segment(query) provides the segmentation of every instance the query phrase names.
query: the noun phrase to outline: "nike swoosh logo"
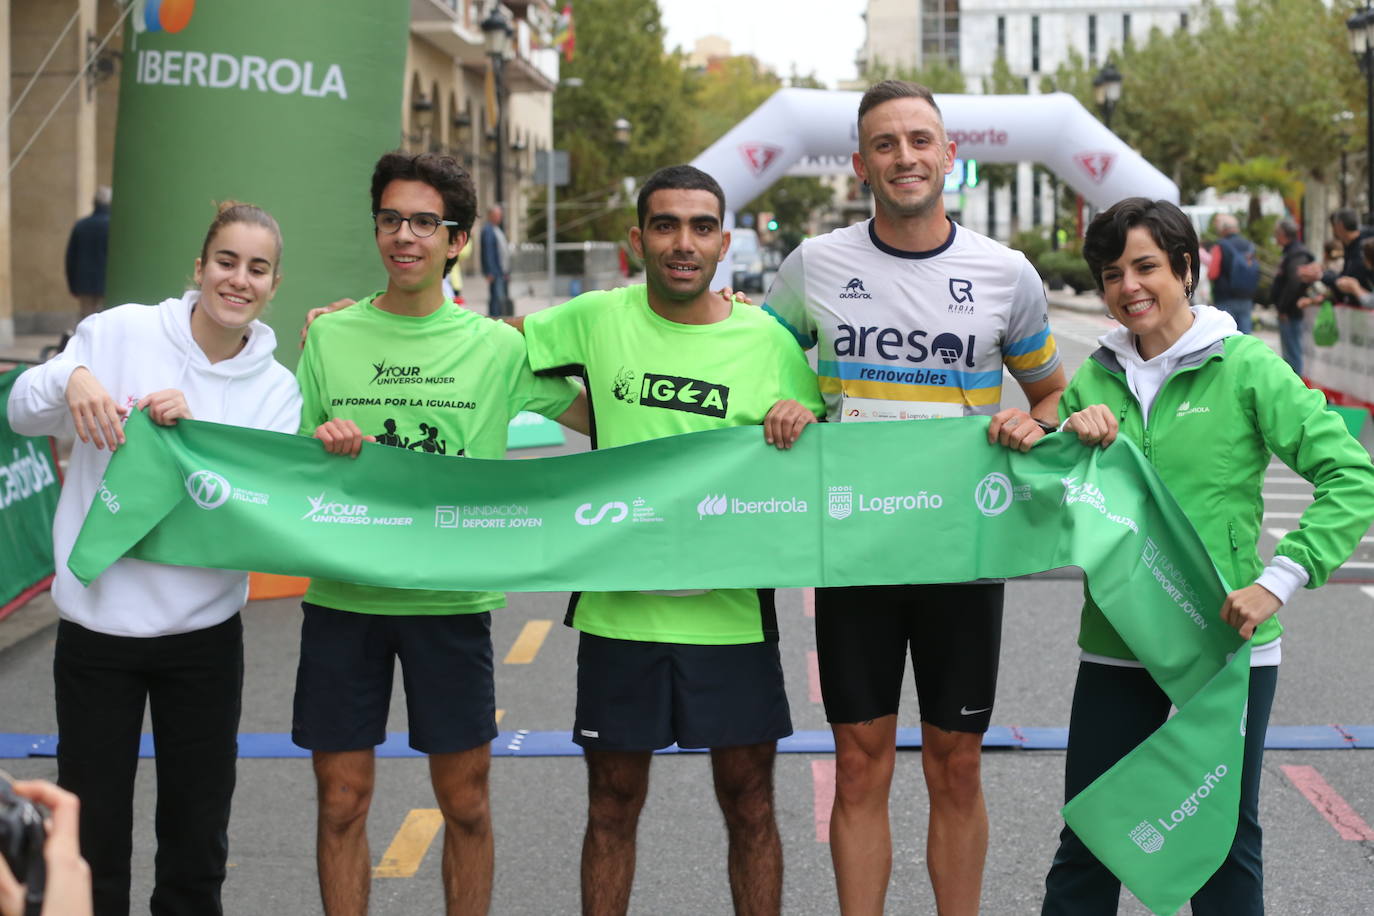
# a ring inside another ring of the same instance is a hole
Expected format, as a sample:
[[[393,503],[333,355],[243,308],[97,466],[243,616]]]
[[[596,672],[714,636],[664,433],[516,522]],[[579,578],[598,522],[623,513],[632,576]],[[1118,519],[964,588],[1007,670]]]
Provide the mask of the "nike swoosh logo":
[[[989,706],[984,708],[971,710],[966,707],[961,707],[961,715],[968,716],[977,714],[988,711],[993,707]]]

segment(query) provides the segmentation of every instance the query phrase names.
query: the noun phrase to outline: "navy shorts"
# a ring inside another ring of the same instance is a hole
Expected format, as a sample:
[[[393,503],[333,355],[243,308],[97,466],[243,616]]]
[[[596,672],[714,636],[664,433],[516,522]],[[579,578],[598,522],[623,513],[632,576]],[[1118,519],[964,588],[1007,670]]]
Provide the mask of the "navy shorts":
[[[907,651],[911,655],[921,720],[948,731],[982,733],[989,728],[996,689],[1001,635],[1004,584],[998,583],[844,587],[816,590],[816,636],[821,687],[828,722],[839,724],[860,723],[898,712]]]
[[[385,742],[395,660],[400,659],[407,706],[410,747],[427,754],[452,753],[480,746],[496,736],[490,613],[398,616],[347,612],[303,602],[301,646],[294,703],[292,738],[297,746],[316,751],[334,752],[369,749]]]
[[[572,740],[586,749],[617,751],[655,750],[675,744],[684,748],[718,748],[750,745],[774,741],[793,733],[777,643],[773,641],[736,645],[691,645],[609,639],[582,632],[579,643],[576,712]]]

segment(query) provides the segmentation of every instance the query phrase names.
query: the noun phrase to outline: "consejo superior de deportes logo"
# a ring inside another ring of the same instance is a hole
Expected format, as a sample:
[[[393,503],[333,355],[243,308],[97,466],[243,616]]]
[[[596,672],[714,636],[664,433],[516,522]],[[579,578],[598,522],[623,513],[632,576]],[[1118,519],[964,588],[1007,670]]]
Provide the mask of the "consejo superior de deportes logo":
[[[195,10],[195,0],[135,0],[132,15],[132,23],[136,32],[161,32],[176,33],[182,31],[189,23]]]

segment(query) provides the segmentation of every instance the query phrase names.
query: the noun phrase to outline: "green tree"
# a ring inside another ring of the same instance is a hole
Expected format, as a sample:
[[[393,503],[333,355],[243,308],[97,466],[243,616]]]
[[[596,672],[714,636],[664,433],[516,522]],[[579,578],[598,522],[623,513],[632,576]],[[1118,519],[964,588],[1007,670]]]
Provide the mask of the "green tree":
[[[861,74],[863,80],[871,84],[887,79],[898,79],[919,83],[938,93],[965,93],[967,86],[962,72],[946,65],[941,61],[933,60],[918,68],[895,66],[881,60],[876,59],[867,62]]]
[[[679,53],[665,53],[664,32],[658,3],[641,0],[577,0],[577,45],[573,60],[562,65],[563,82],[554,95],[554,147],[570,152],[570,185],[560,190],[559,200],[572,206],[559,208],[559,241],[624,238],[627,227],[633,223],[634,200],[623,193],[623,177],[644,176],[666,163],[684,161],[693,153],[694,125],[682,113],[694,109],[695,87]],[[632,124],[630,143],[623,150],[614,140],[614,122],[622,117]],[[530,225],[543,225],[542,208]]]
[[[1240,0],[1229,18],[1214,6],[1196,34],[1152,32],[1146,44],[1127,48],[1120,57],[1124,91],[1112,127],[1178,183],[1186,199],[1207,185],[1207,176],[1224,163],[1242,163],[1260,156],[1284,157],[1299,177],[1323,178],[1345,143],[1341,111],[1363,112],[1363,82],[1347,49],[1344,20],[1353,9],[1346,1],[1328,7],[1320,0]],[[1362,114],[1353,127],[1363,129]]]
[[[1259,156],[1240,162],[1224,162],[1215,171],[1204,177],[1207,182],[1221,192],[1240,191],[1249,194],[1247,229],[1253,229],[1261,223],[1261,205],[1260,196],[1263,191],[1269,190],[1279,193],[1291,209],[1296,209],[1296,203],[1303,193],[1304,184],[1293,170],[1287,167],[1287,159],[1271,156]]]
[[[694,151],[704,150],[755,110],[783,86],[781,79],[761,67],[752,56],[736,56],[716,62],[712,67],[695,75]],[[818,178],[784,177],[738,210],[755,214],[772,213],[779,223],[778,234],[787,237],[801,237],[805,232],[812,214],[829,202],[832,193]],[[791,83],[798,88],[820,88],[813,76],[799,77],[794,74]]]

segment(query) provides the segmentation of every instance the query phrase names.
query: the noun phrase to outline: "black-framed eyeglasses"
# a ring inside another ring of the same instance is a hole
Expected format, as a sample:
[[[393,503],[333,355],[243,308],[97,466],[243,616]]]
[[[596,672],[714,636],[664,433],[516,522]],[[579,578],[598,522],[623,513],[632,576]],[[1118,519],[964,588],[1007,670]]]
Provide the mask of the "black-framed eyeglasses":
[[[416,213],[406,218],[394,210],[385,209],[374,212],[373,219],[377,230],[386,234],[395,234],[403,223],[409,223],[411,232],[418,237],[430,237],[442,226],[453,227],[460,225],[455,221],[442,219],[438,214],[426,212]]]

